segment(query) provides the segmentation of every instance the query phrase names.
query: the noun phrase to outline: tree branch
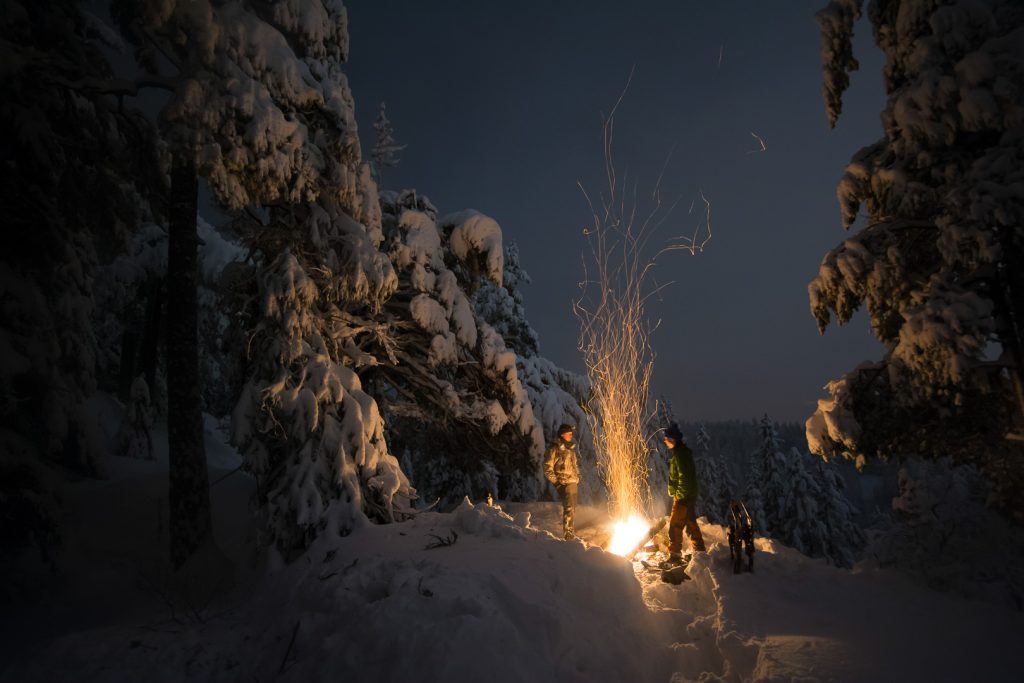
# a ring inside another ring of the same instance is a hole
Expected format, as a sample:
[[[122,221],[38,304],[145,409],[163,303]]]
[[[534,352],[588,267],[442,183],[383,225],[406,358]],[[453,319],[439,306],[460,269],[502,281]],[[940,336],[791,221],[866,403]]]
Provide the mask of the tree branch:
[[[100,95],[138,96],[140,90],[148,88],[156,88],[172,92],[176,90],[178,80],[155,75],[135,81],[127,79],[83,79],[72,81],[59,77],[52,79],[57,83],[69,89],[81,92],[88,92]]]

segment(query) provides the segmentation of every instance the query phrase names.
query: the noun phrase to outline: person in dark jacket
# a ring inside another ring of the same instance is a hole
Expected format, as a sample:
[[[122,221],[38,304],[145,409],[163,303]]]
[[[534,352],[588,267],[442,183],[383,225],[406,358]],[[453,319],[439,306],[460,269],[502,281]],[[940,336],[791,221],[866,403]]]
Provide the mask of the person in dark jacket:
[[[676,424],[671,424],[663,434],[663,441],[669,452],[669,469],[668,492],[673,501],[669,527],[669,564],[681,564],[682,535],[684,526],[694,552],[705,552],[704,540],[696,519],[695,509],[699,488],[692,451],[685,443],[681,432]]]
[[[577,458],[577,444],[574,439],[574,429],[572,425],[562,424],[558,429],[556,438],[549,446],[546,452],[544,468],[546,478],[555,486],[561,500],[563,509],[563,534],[566,541],[575,538],[574,523],[574,514],[577,498],[577,492],[580,475]]]

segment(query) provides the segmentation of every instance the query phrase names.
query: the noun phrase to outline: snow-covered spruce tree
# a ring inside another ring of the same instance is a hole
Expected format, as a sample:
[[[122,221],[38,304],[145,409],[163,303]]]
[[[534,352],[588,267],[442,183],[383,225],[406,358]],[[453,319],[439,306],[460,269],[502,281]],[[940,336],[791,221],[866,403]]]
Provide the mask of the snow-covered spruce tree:
[[[785,453],[775,425],[766,414],[760,424],[761,445],[753,454],[745,501],[759,531],[811,557],[823,557],[838,566],[852,566],[855,555],[863,543],[863,535],[852,519],[853,509],[843,494],[843,486],[833,468],[794,447]]]
[[[739,493],[723,458],[712,450],[711,436],[702,422],[697,429],[694,447],[695,464],[701,492],[698,504],[698,514],[717,524],[728,524],[728,508],[730,500]]]
[[[827,557],[827,529],[821,518],[818,504],[822,497],[821,487],[816,476],[816,469],[812,459],[793,446],[786,456],[786,469],[784,479],[765,486],[776,507],[775,518],[771,520],[769,531],[773,537],[811,557]]]
[[[521,288],[531,283],[530,277],[520,264],[518,247],[513,242],[505,247],[502,286],[483,278],[473,298],[475,313],[499,333],[516,356],[517,373],[526,391],[536,419],[541,425],[548,441],[554,440],[557,426],[563,423],[575,424],[581,477],[579,492],[580,500],[593,503],[607,499],[607,491],[597,464],[593,433],[584,408],[589,389],[587,378],[558,367],[540,354],[538,336],[527,320]],[[525,479],[520,486],[528,488],[533,484]],[[539,459],[542,454],[538,451],[534,456]]]
[[[951,459],[927,460],[909,458],[903,463],[899,473],[899,495],[892,501],[893,519],[889,527],[874,534],[864,554],[883,566],[898,568],[926,582],[929,586],[999,603],[1017,610],[1024,609],[1024,532],[989,507],[987,499],[991,494],[991,486],[973,465],[955,465]]]
[[[698,452],[711,452],[711,438],[704,423],[699,423],[695,439],[695,445]]]
[[[151,432],[154,420],[149,388],[144,376],[140,374],[132,383],[129,399],[126,408],[117,436],[117,454],[127,457],[139,459],[154,459],[154,453],[152,436]]]
[[[341,67],[348,51],[345,9],[338,3],[214,3],[201,1],[188,3],[118,2],[116,15],[137,42],[140,60],[154,71],[167,61],[174,73],[152,76],[173,85],[174,95],[161,112],[161,121],[172,151],[172,196],[175,180],[184,190],[180,195],[181,235],[195,247],[195,213],[191,209],[191,233],[184,226],[197,173],[208,181],[218,201],[230,209],[263,206],[262,220],[252,223],[245,241],[257,257],[256,297],[248,381],[235,413],[235,436],[259,482],[272,540],[286,558],[294,558],[322,529],[342,534],[370,514],[391,519],[395,494],[409,495],[397,464],[384,447],[376,405],[362,392],[344,349],[347,324],[339,307],[379,306],[394,282],[389,262],[375,247],[380,240],[379,208],[369,170],[361,164],[351,96]],[[177,563],[208,534],[206,502],[196,500],[181,510],[183,546],[172,554]],[[187,442],[188,467],[174,504],[205,491],[201,442]],[[198,383],[184,381],[188,386],[198,410]],[[191,367],[196,367],[195,353],[182,353]],[[202,435],[186,423],[182,431]],[[175,254],[173,225],[169,254]]]
[[[136,378],[143,377],[153,410],[161,413],[166,407],[162,397],[165,386],[163,376],[158,373],[160,334],[165,295],[163,291],[167,267],[167,226],[147,221],[138,226],[122,254],[98,268],[94,281],[95,308],[93,322],[98,349],[97,361],[97,383],[101,389],[118,395],[124,403],[130,402]]]
[[[747,484],[742,500],[753,520],[753,527],[756,533],[760,535],[767,533],[767,529],[765,524],[764,501],[762,496],[760,483],[751,479]]]
[[[396,167],[399,162],[399,154],[407,145],[398,145],[394,138],[394,133],[392,125],[386,114],[386,108],[385,103],[381,101],[378,115],[374,122],[375,142],[371,154],[371,167],[374,179],[378,186],[382,184],[383,169]]]
[[[164,412],[166,407],[162,397],[166,387],[166,374],[158,364],[158,350],[162,324],[163,288],[167,272],[167,232],[164,226],[145,222],[134,235],[125,252],[110,263],[99,268],[94,283],[96,305],[94,323],[99,353],[97,357],[97,381],[99,386],[129,402],[136,378],[144,377],[153,411]],[[248,341],[237,325],[233,302],[224,299],[235,287],[234,276],[251,277],[243,263],[246,257],[241,247],[200,217],[196,223],[200,242],[198,257],[198,284],[199,364],[203,379],[201,400],[202,410],[220,418],[230,414],[242,385],[239,350]]]
[[[100,448],[96,418],[86,402],[96,389],[97,342],[92,323],[95,269],[121,253],[134,228],[147,216],[146,199],[160,195],[164,185],[155,168],[155,131],[138,112],[121,104],[104,89],[112,73],[102,49],[103,42],[117,40],[75,2],[43,3],[8,0],[0,3],[0,50],[3,54],[3,97],[0,101],[0,122],[6,135],[0,149],[0,209],[4,221],[0,236],[0,520],[0,546],[4,555],[32,542],[48,557],[47,546],[58,540],[54,519],[58,515],[47,465],[54,464],[85,475],[97,472]]]
[[[244,354],[238,353],[249,341],[238,315],[238,295],[244,291],[252,275],[251,264],[246,264],[247,254],[237,241],[245,237],[229,231],[219,231],[200,217],[197,226],[200,240],[198,294],[199,366],[203,380],[201,397],[203,410],[218,418],[230,416],[246,379]]]
[[[97,267],[119,254],[146,212],[146,199],[159,194],[163,186],[156,172],[154,130],[141,115],[105,93],[112,72],[101,48],[104,40],[116,40],[74,2],[41,3],[6,0],[0,12],[0,41],[4,54],[4,96],[0,102],[0,124],[7,130],[0,173],[4,226],[0,234],[0,404],[0,427],[5,435],[0,457],[46,457],[83,473],[96,470],[95,417],[83,405],[95,390],[97,347],[92,321],[94,306],[93,278]]]
[[[531,283],[530,277],[520,264],[518,246],[513,242],[505,247],[502,283],[496,283],[488,279],[481,281],[473,301],[476,314],[493,326],[509,346],[520,358],[537,356],[539,352],[539,343],[537,334],[527,321],[521,288]]]
[[[863,365],[828,386],[831,396],[807,423],[808,440],[814,453],[840,453],[851,458],[909,453],[976,462],[993,481],[1002,503],[1021,511],[1019,490],[1024,481],[1019,440],[1024,433],[1024,349],[1024,197],[1020,189],[1024,174],[1024,58],[1017,46],[1024,40],[1024,5],[1014,0],[873,0],[868,11],[877,44],[886,56],[885,81],[888,100],[882,115],[884,138],[856,153],[837,188],[844,228],[853,226],[862,207],[866,210],[865,226],[825,256],[817,277],[809,286],[811,309],[822,332],[834,315],[841,325],[863,304],[868,309],[873,333],[888,349],[881,362]],[[858,67],[851,50],[852,25],[861,12],[862,0],[834,0],[820,13],[826,106],[831,124],[837,119],[849,71]]]
[[[256,475],[270,538],[286,561],[299,556],[318,535],[330,538],[345,534],[368,520],[392,521],[408,508],[412,492],[395,458],[389,454],[384,438],[383,422],[375,400],[363,390],[357,367],[376,361],[351,346],[353,328],[344,307],[358,310],[379,306],[379,298],[393,285],[394,277],[382,255],[367,241],[361,250],[339,226],[347,225],[345,213],[330,214],[314,203],[305,208],[319,218],[302,227],[317,232],[325,247],[310,254],[284,247],[259,273],[259,308],[252,333],[248,379],[235,410],[233,440],[245,451],[247,467]],[[353,277],[353,263],[361,263],[361,282]],[[347,223],[355,232],[363,230],[349,218]],[[271,247],[264,245],[260,250],[269,260]],[[295,228],[282,223],[281,231]]]
[[[846,496],[846,486],[834,463],[818,458],[815,467],[815,476],[818,482],[819,496],[817,502],[818,519],[824,526],[825,540],[824,555],[838,566],[852,567],[859,552],[865,544],[866,540],[865,534],[855,520],[856,510]]]
[[[778,522],[785,510],[786,480],[788,473],[788,464],[774,424],[766,413],[761,420],[759,426],[759,447],[751,454],[746,487],[743,500],[753,518],[756,531],[761,534],[768,533],[778,527]]]
[[[544,445],[543,427],[536,420],[528,391],[519,376],[517,357],[494,327],[474,310],[474,299],[486,280],[501,286],[504,255],[500,228],[494,220],[473,211],[464,212],[440,219],[428,199],[408,190],[399,195],[387,194],[383,202],[385,248],[397,275],[397,289],[384,304],[383,315],[375,319],[358,318],[359,328],[351,343],[373,356],[374,362],[366,371],[367,385],[388,417],[388,435],[397,452],[406,453],[413,466],[412,478],[425,494],[454,504],[463,496],[535,497],[539,489],[539,457]],[[501,474],[498,491],[485,488],[493,485],[493,471]]]

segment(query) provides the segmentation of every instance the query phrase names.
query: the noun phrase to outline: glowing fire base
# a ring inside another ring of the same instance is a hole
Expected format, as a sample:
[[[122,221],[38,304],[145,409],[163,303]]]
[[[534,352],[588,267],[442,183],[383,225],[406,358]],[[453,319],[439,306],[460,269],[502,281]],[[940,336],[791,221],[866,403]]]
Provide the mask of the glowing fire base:
[[[628,519],[619,521],[614,524],[612,536],[606,551],[614,554],[630,558],[639,550],[641,546],[656,535],[666,524],[667,518],[660,519],[653,525],[638,514],[633,514]]]

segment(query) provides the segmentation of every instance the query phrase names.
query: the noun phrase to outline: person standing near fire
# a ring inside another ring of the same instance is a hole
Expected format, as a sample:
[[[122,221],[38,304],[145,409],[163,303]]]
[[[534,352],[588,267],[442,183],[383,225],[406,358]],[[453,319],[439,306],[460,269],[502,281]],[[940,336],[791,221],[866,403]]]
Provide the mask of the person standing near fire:
[[[663,441],[669,452],[669,467],[668,494],[673,500],[671,515],[669,525],[669,566],[681,565],[682,535],[685,528],[694,552],[705,552],[705,546],[701,531],[696,520],[696,503],[699,492],[699,485],[692,451],[685,443],[681,432],[676,424],[671,424],[663,434]]]
[[[555,487],[558,492],[563,508],[563,535],[566,540],[575,539],[574,517],[580,473],[577,458],[577,444],[574,438],[574,426],[567,424],[563,424],[559,426],[555,440],[549,444],[546,454],[544,466],[545,476]]]

